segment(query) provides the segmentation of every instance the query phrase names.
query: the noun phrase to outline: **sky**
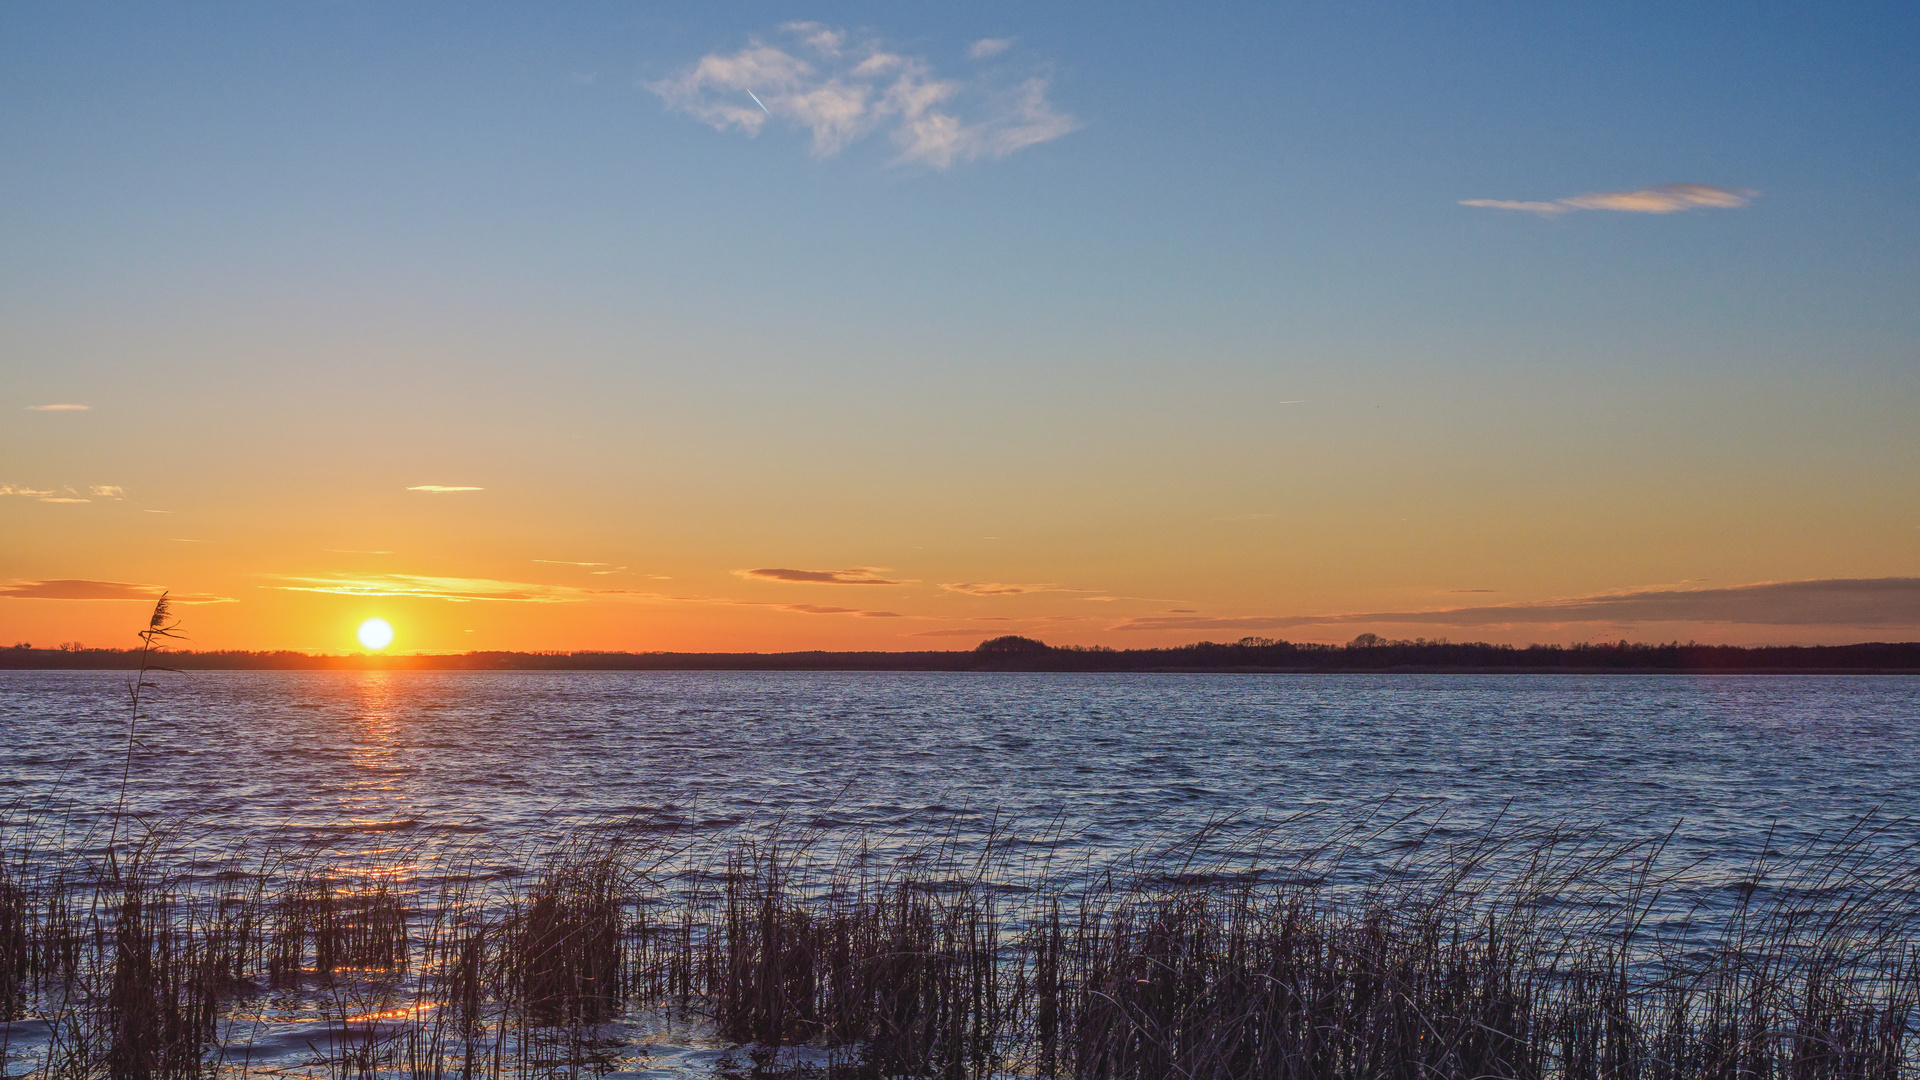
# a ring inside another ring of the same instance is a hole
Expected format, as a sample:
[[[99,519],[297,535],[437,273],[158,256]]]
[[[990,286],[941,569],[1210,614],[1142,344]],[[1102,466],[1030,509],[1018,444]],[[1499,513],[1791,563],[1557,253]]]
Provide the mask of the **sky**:
[[[1813,643],[1920,639],[1920,9],[1908,5],[1170,4],[806,3],[5,5],[0,20],[0,644],[130,646],[156,593],[170,589],[191,647],[349,651],[362,619],[387,618],[397,651],[947,649],[1014,632],[1060,645],[1153,646],[1254,636],[1339,643],[1360,634],[1522,643],[1613,640]]]

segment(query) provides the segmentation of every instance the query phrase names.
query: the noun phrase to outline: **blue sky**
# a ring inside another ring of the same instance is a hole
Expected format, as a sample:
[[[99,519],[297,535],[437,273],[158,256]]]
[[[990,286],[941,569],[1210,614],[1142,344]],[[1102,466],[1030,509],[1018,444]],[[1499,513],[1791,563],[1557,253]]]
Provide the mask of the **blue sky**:
[[[523,554],[569,540],[720,588],[741,562],[896,566],[938,550],[918,575],[1064,582],[1241,616],[1421,609],[1471,577],[1518,603],[1680,583],[1903,577],[1919,573],[1915,414],[1920,408],[1920,81],[1912,72],[1920,18],[1910,6],[1252,5],[1200,13],[1175,5],[323,5],[13,7],[0,14],[0,367],[7,372],[4,483],[30,492],[109,485],[201,515],[228,555],[156,555],[137,532],[0,499],[16,520],[1,571],[21,580],[198,581],[224,596],[295,571],[297,538],[328,526],[407,535],[420,573],[510,580]],[[822,155],[801,128],[770,115],[757,135],[715,128],[661,89],[758,44],[832,71],[791,24],[842,31],[849,64],[878,53],[938,84],[956,121],[1004,131],[1018,89],[1037,86],[1056,130],[1002,156],[906,161],[891,118]],[[1681,182],[1742,193],[1735,208],[1545,214],[1461,205],[1463,200],[1546,202]],[[455,530],[384,502],[415,482],[466,475],[496,501]],[[1293,532],[1220,540],[1187,527],[1238,516]],[[231,630],[318,646],[279,613]],[[44,604],[16,618],[82,628],[93,618]],[[754,642],[823,633],[818,619],[799,629],[741,629]],[[167,441],[144,445],[140,415],[166,417]],[[1008,534],[991,553],[941,538]],[[28,414],[32,405],[73,401],[86,415]],[[1119,623],[1081,620],[1089,642]]]

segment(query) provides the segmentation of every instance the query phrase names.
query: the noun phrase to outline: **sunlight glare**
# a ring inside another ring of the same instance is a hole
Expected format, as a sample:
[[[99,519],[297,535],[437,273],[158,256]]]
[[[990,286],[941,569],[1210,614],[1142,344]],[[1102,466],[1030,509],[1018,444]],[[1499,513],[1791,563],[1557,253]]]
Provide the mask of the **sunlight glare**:
[[[373,618],[362,623],[358,629],[358,639],[363,646],[370,650],[383,649],[391,643],[394,635],[391,625],[383,619]]]

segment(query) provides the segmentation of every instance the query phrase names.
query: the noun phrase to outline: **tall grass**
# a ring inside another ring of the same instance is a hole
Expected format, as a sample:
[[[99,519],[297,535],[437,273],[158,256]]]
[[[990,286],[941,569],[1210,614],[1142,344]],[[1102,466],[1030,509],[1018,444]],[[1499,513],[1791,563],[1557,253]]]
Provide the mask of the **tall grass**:
[[[737,1047],[737,1070],[770,1074],[804,1069],[840,1077],[1310,1078],[1863,1080],[1914,1075],[1920,961],[1915,854],[1872,825],[1754,864],[1738,878],[1669,862],[1661,838],[1613,843],[1598,833],[1510,821],[1471,837],[1300,818],[1263,829],[1213,830],[1110,865],[1065,865],[1031,853],[1072,849],[1071,838],[996,834],[985,843],[889,838],[887,852],[775,824],[693,844],[639,824],[609,824],[524,852],[437,846],[432,839],[362,853],[302,834],[238,845],[213,855],[186,824],[128,828],[108,874],[103,843],[50,844],[30,814],[0,821],[0,995],[15,1076],[168,1078],[299,1067],[316,1076],[497,1077],[588,1075],[639,1057],[646,1023],[698,1021],[688,1036]],[[310,1055],[265,1061],[254,1047],[293,1016],[313,1032]]]

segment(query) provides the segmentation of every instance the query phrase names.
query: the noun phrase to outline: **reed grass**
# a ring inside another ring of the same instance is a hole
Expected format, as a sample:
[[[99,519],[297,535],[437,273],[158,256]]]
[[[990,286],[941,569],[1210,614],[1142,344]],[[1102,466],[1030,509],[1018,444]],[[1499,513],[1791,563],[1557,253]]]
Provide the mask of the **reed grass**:
[[[1073,837],[886,838],[888,849],[773,823],[695,842],[633,822],[579,831],[538,849],[502,852],[432,842],[361,853],[306,833],[233,845],[213,856],[188,823],[123,827],[114,843],[49,844],[43,824],[18,811],[0,819],[0,989],[11,1075],[161,1079],[232,1075],[258,1068],[256,1015],[281,1010],[322,1026],[304,1070],[318,1077],[492,1078],[595,1074],[632,1057],[636,1017],[693,1017],[750,1072],[981,1080],[1010,1075],[1098,1080],[1192,1078],[1890,1080],[1920,1071],[1913,1034],[1920,997],[1920,927],[1915,854],[1876,824],[1755,863],[1738,879],[1670,861],[1661,837],[1618,843],[1600,832],[1509,821],[1475,835],[1304,818],[1260,829],[1217,829],[1097,866],[1046,861]]]

